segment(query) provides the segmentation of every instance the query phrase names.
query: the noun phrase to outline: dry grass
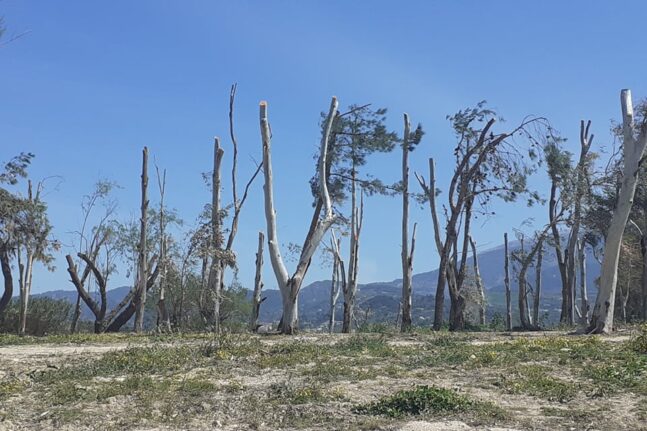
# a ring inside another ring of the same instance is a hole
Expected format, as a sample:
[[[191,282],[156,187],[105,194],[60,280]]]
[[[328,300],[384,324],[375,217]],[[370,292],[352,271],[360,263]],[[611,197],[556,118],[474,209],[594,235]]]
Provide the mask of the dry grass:
[[[216,338],[203,334],[163,337],[95,336],[85,337],[21,340],[0,339],[0,430],[42,429],[47,430],[189,429],[262,430],[295,429],[360,430],[414,428],[420,423],[465,424],[474,430],[496,426],[517,429],[646,429],[647,381],[647,356],[637,347],[640,338],[569,336],[554,334],[395,334],[326,335],[308,334],[295,338],[277,336],[265,337],[231,334]]]

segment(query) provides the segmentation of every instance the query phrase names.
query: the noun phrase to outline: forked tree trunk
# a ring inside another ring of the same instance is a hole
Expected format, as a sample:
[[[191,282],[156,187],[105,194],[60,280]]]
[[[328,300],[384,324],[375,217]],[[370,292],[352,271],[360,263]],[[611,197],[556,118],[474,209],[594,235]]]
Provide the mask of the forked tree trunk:
[[[168,273],[167,268],[167,239],[165,233],[165,223],[164,202],[166,182],[166,169],[161,176],[157,165],[156,168],[157,177],[160,194],[160,211],[159,215],[160,231],[160,254],[159,263],[161,267],[161,275],[159,283],[158,310],[158,314],[157,325],[159,330],[171,332],[171,327],[170,316],[166,304],[166,295],[167,277]]]
[[[510,284],[509,267],[509,256],[508,237],[507,233],[504,233],[504,283],[505,287],[506,307],[506,330],[511,332],[512,326],[512,317],[511,294]]]
[[[142,332],[144,328],[144,322],[147,290],[146,285],[148,277],[147,229],[147,215],[149,201],[147,196],[148,180],[148,149],[144,146],[142,161],[141,188],[141,205],[140,236],[138,264],[138,285],[136,297],[136,307],[135,332]]]
[[[613,328],[613,322],[620,248],[625,227],[631,210],[638,177],[639,166],[647,144],[647,134],[642,126],[639,136],[635,136],[634,116],[630,90],[621,91],[621,102],[623,118],[623,159],[624,163],[623,176],[617,203],[607,233],[600,279],[600,285],[588,332],[597,333],[610,333]]]
[[[337,112],[338,100],[333,96],[328,114],[325,120],[321,143],[318,169],[319,179],[319,199],[325,212],[322,219],[313,220],[312,227],[306,237],[296,269],[293,275],[289,276],[281,255],[276,226],[276,212],[274,207],[273,188],[273,179],[271,159],[271,135],[266,102],[260,102],[260,125],[263,150],[265,215],[267,224],[268,246],[271,264],[281,293],[283,306],[283,313],[279,329],[284,334],[292,334],[297,330],[298,320],[298,313],[297,300],[304,277],[307,272],[311,259],[324,236],[335,220],[330,197],[328,191],[326,172],[327,148],[333,121]]]
[[[252,313],[250,325],[250,330],[255,332],[258,325],[260,310],[260,306],[262,301],[261,297],[261,293],[263,286],[262,278],[263,256],[264,235],[263,231],[259,231],[258,246],[255,263],[255,278],[253,295],[252,300]]]

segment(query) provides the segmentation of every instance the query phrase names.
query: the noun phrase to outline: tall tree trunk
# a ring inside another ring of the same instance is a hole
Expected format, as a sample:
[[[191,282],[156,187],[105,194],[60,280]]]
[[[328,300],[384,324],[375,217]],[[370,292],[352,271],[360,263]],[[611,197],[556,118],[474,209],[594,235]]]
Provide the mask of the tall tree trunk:
[[[220,141],[217,136],[214,140],[214,154],[212,178],[212,196],[211,219],[211,266],[209,272],[209,278],[208,289],[212,296],[212,319],[214,331],[220,333],[220,310],[222,283],[222,268],[220,255],[222,246],[222,223],[220,211],[220,204],[221,176],[220,169],[224,151],[220,146]]]
[[[480,272],[478,261],[478,257],[476,249],[476,243],[470,235],[469,240],[471,247],[472,251],[473,265],[474,271],[475,283],[479,297],[479,325],[485,325],[485,290],[483,285],[483,281],[481,277]]]
[[[586,243],[583,241],[578,241],[577,247],[578,249],[578,257],[580,288],[581,314],[581,323],[583,326],[587,326],[589,322],[589,308],[587,287],[586,268],[586,256],[585,249]]]
[[[255,263],[255,278],[253,295],[252,300],[252,313],[250,325],[250,330],[255,332],[258,325],[260,310],[260,306],[262,301],[261,297],[261,293],[263,286],[262,276],[263,258],[264,232],[259,230],[258,246]]]
[[[159,169],[156,164],[156,170],[158,183],[158,187],[160,192],[160,211],[159,215],[160,233],[160,241],[159,245],[160,251],[159,264],[161,267],[161,275],[159,283],[158,310],[158,330],[171,332],[171,324],[166,302],[167,270],[167,244],[168,240],[165,234],[165,229],[166,225],[164,209],[164,202],[166,182],[166,170],[160,175]]]
[[[27,249],[26,254],[26,260],[24,265],[22,264],[19,265],[21,274],[20,277],[20,297],[19,330],[19,335],[25,335],[27,322],[28,306],[31,288],[34,256],[31,250]]]
[[[409,211],[409,193],[408,189],[409,175],[409,167],[408,163],[409,145],[410,122],[407,114],[405,112],[404,117],[404,133],[402,145],[402,195],[403,199],[402,204],[402,240],[401,251],[402,273],[403,277],[402,284],[402,296],[401,300],[402,306],[401,332],[406,332],[411,330],[412,322],[412,316],[411,312],[412,302],[412,257],[409,253],[408,227]]]
[[[330,310],[328,326],[328,331],[330,334],[334,333],[335,325],[336,304],[340,293],[339,278],[339,261],[337,257],[337,253],[333,251],[333,256],[332,275],[329,308]],[[339,248],[341,243],[334,244],[335,239],[331,239],[331,246]]]
[[[506,308],[506,330],[511,332],[512,328],[512,314],[511,297],[511,293],[509,271],[509,256],[508,237],[507,233],[504,233],[504,282],[505,286]]]
[[[6,245],[0,245],[0,264],[3,275],[4,281],[4,289],[3,294],[0,298],[0,315],[1,315],[10,302],[13,294],[13,278],[11,270],[9,255]]]
[[[75,303],[73,315],[71,324],[70,328],[70,332],[71,334],[75,334],[77,332],[78,328],[78,323],[80,318],[81,312],[81,299],[80,295],[77,294],[76,303]]]
[[[363,221],[363,192],[360,193],[360,204],[357,208],[354,171],[353,172],[352,191],[352,207],[351,226],[350,253],[348,269],[348,281],[342,283],[344,298],[344,303],[342,325],[342,333],[351,333],[353,329],[354,312],[358,282],[358,274],[359,252],[360,237]]]
[[[621,101],[623,117],[623,158],[624,164],[622,181],[617,203],[607,233],[605,244],[598,294],[589,327],[589,331],[595,333],[610,333],[613,328],[614,309],[617,283],[617,275],[621,242],[624,231],[632,205],[638,177],[639,166],[647,144],[647,135],[643,126],[638,138],[635,137],[634,116],[630,90],[621,90]]]
[[[147,290],[146,285],[148,278],[148,266],[147,233],[148,213],[147,215],[149,201],[147,196],[148,180],[148,148],[144,146],[142,161],[141,188],[141,208],[140,231],[140,241],[139,245],[138,270],[139,271],[138,280],[139,284],[137,289],[136,304],[135,332],[142,332],[144,329],[144,322]]]
[[[537,258],[535,268],[535,285],[533,303],[533,313],[532,322],[534,326],[539,327],[539,313],[541,293],[542,276],[541,276],[543,256],[544,251],[543,242],[543,237],[539,239],[542,243],[539,247],[537,254]]]
[[[645,234],[641,236],[641,253],[642,261],[641,298],[641,316],[643,321],[647,321],[647,235]],[[647,217],[647,211],[646,214]]]

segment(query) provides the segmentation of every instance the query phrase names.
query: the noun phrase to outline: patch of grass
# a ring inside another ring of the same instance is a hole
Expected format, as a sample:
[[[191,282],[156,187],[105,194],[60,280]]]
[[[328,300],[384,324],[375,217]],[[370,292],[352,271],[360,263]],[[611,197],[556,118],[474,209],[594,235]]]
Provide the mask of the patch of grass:
[[[535,366],[524,366],[513,372],[507,372],[507,374],[501,376],[500,380],[495,383],[495,385],[503,388],[506,392],[515,394],[520,393],[526,394],[553,401],[565,402],[575,397],[578,391],[579,385],[573,382],[567,382],[552,377],[548,375],[543,367]]]
[[[24,389],[25,385],[24,383],[16,379],[12,379],[4,381],[0,381],[0,400],[3,400],[13,395],[18,393]]]
[[[359,414],[378,415],[382,415],[395,418],[412,415],[447,413],[457,413],[477,409],[478,403],[452,390],[433,386],[425,386],[417,386],[413,389],[400,391],[392,395],[375,402],[354,407],[353,411]]]
[[[641,326],[639,334],[631,339],[629,343],[629,348],[638,353],[647,355],[647,323]]]
[[[290,404],[297,405],[313,403],[319,403],[326,402],[343,398],[343,395],[338,391],[326,391],[318,382],[305,382],[296,384],[289,382],[273,383],[269,388],[274,397],[281,399]]]
[[[594,395],[602,396],[614,393],[623,390],[628,390],[643,395],[647,395],[647,356],[638,354],[632,351],[626,350],[622,358],[609,358],[605,360],[589,364],[581,369],[581,373],[584,377],[589,378],[596,387],[597,391]]]

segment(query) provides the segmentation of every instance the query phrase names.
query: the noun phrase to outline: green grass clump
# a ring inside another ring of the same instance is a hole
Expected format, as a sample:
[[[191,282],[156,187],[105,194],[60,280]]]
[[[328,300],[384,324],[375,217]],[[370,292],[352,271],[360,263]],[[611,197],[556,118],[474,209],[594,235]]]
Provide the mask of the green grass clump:
[[[12,395],[18,393],[24,388],[24,384],[20,381],[16,379],[13,379],[5,381],[0,381],[0,400],[6,399]]]
[[[382,415],[395,418],[411,415],[420,415],[426,413],[445,413],[450,412],[454,413],[467,411],[475,407],[477,403],[462,395],[452,390],[434,386],[420,385],[411,390],[404,390],[372,403],[357,406],[353,409],[355,413],[373,415]]]
[[[579,387],[577,384],[560,380],[547,375],[544,369],[538,366],[526,366],[519,369],[516,373],[512,373],[512,378],[505,374],[495,385],[501,387],[509,393],[522,393],[546,399],[550,401],[554,401],[565,402],[574,398],[577,394]]]
[[[647,323],[642,325],[640,329],[640,333],[632,339],[629,343],[630,348],[634,351],[638,353],[647,355]]]

